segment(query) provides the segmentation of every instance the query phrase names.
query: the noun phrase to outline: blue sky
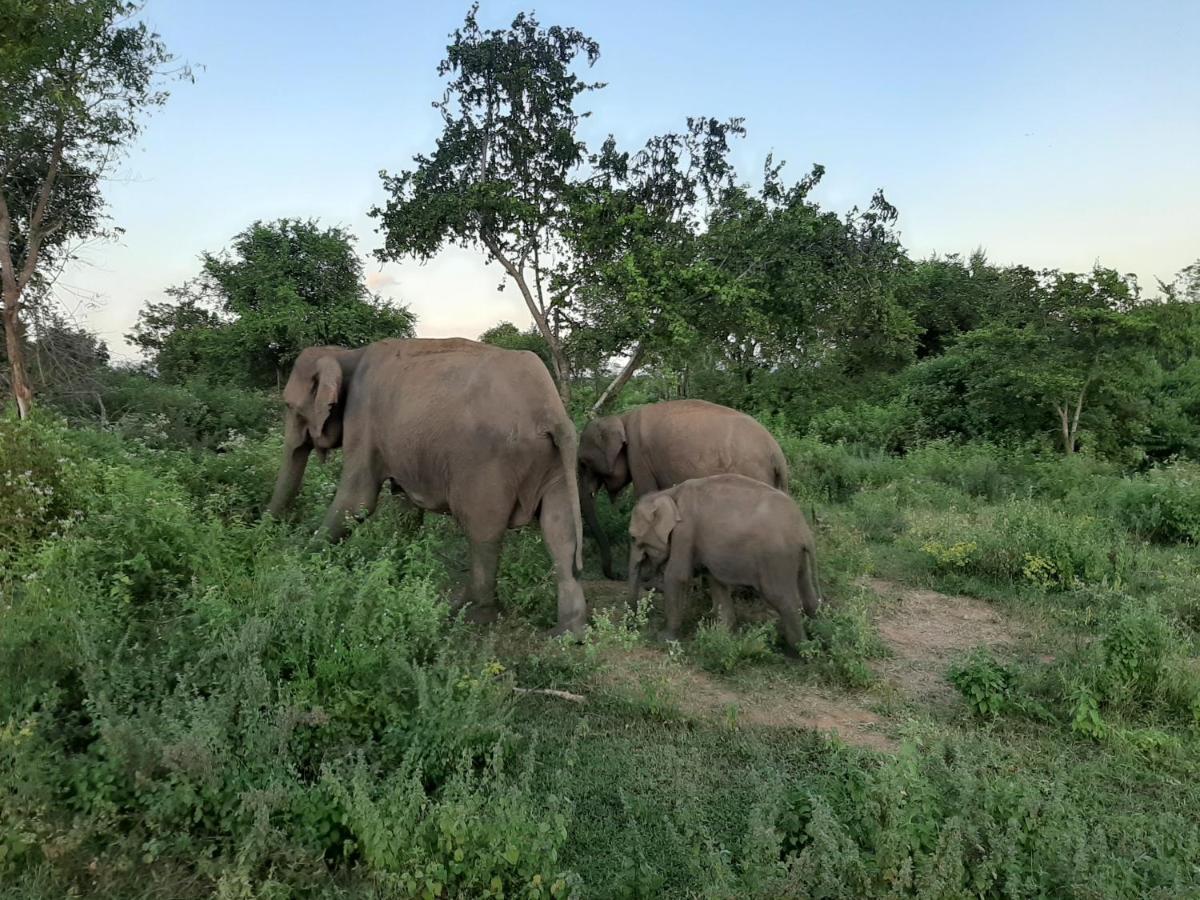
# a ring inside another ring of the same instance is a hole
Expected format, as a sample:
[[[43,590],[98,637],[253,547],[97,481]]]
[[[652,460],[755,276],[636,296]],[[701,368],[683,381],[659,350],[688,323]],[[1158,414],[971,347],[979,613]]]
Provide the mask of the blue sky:
[[[542,23],[574,24],[600,42],[602,56],[592,72],[609,86],[585,98],[589,139],[613,132],[625,147],[680,124],[688,114],[746,117],[749,134],[735,152],[743,177],[756,180],[767,152],[786,160],[794,178],[819,161],[828,171],[815,199],[838,212],[867,201],[878,186],[899,209],[904,243],[916,256],[984,247],[993,260],[1080,270],[1097,262],[1137,274],[1149,289],[1200,255],[1200,2],[845,2],[559,2],[534,4]],[[62,281],[68,307],[90,298],[86,319],[121,357],[130,355],[122,340],[142,303],[196,273],[201,251],[218,250],[255,218],[312,217],[353,230],[365,258],[380,242],[365,211],[383,198],[377,171],[403,169],[415,153],[432,148],[439,121],[429,102],[442,92],[435,68],[467,4],[344,0],[339,4],[275,0],[149,0],[145,15],[178,57],[198,67],[195,84],[175,84],[169,105],[155,115],[107,191],[114,223],[127,229],[119,244],[92,246]],[[498,320],[529,321],[514,291],[495,292],[501,273],[472,251],[453,251],[426,265],[366,263],[372,284],[417,312],[420,335],[475,335]],[[523,4],[484,0],[479,18],[487,25],[506,24]]]

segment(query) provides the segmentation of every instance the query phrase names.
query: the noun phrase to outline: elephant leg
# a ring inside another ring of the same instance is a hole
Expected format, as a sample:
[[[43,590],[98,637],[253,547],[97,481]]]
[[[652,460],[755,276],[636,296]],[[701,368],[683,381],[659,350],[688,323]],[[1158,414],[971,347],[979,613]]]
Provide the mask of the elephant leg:
[[[330,542],[337,542],[344,538],[347,532],[349,517],[361,521],[371,515],[375,510],[381,486],[381,479],[374,473],[369,465],[355,464],[353,460],[347,458],[335,498],[325,517],[322,528]]]
[[[793,577],[782,585],[777,584],[765,587],[761,592],[765,602],[777,612],[787,648],[793,652],[798,651],[800,645],[807,641],[807,634],[801,608],[800,596]]]
[[[470,575],[464,596],[456,607],[467,606],[466,617],[468,621],[477,624],[489,624],[495,621],[498,616],[496,597],[496,582],[502,539],[498,537],[493,540],[471,540],[470,549]]]
[[[726,584],[710,576],[710,590],[713,602],[713,612],[717,617],[719,622],[727,629],[731,631],[736,627],[736,617],[731,588]]]
[[[690,579],[689,575],[682,572],[673,572],[668,570],[664,578],[664,597],[665,627],[658,637],[663,641],[678,641],[682,627]]]
[[[558,617],[554,635],[569,633],[581,639],[587,623],[588,613],[586,601],[574,569],[576,536],[571,498],[565,483],[560,482],[551,487],[542,500],[539,517],[544,542],[552,558],[556,578]]]

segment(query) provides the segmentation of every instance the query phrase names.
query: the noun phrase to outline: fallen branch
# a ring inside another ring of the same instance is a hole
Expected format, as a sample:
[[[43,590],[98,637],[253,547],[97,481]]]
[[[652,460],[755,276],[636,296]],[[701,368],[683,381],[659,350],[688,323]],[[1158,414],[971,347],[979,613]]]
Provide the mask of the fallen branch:
[[[515,687],[513,689],[515,693],[524,694],[534,694],[550,696],[578,703],[586,703],[587,699],[585,696],[565,691],[553,689],[534,689]]]

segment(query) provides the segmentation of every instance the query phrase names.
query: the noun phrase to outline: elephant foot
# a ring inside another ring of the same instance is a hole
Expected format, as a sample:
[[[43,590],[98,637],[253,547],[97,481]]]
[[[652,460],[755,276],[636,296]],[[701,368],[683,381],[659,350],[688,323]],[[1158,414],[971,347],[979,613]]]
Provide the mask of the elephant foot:
[[[495,604],[486,604],[482,605],[473,603],[466,606],[465,619],[468,623],[479,625],[489,625],[495,623],[499,616],[499,610]]]
[[[559,624],[550,631],[551,638],[557,639],[569,634],[573,639],[573,643],[582,643],[586,634],[586,624],[579,624],[570,626]]]

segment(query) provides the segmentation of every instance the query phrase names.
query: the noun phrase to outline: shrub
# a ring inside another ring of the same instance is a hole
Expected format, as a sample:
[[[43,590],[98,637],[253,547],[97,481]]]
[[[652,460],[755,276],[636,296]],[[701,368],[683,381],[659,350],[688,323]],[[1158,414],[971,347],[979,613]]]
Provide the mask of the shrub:
[[[777,437],[790,463],[792,492],[800,497],[831,502],[844,502],[865,485],[885,483],[889,479],[896,466],[896,461],[881,454],[860,455],[843,446],[826,444],[812,437],[798,438],[784,432],[776,432]]]
[[[358,765],[346,776],[331,776],[334,795],[341,801],[354,848],[386,888],[403,897],[477,897],[568,898],[576,893],[579,878],[562,867],[559,856],[568,834],[569,806],[555,796],[534,798],[528,775],[518,781],[505,776],[494,763],[479,776],[469,769],[460,769],[434,798],[427,795],[420,772],[407,766],[386,775]]]
[[[1008,668],[998,663],[987,649],[981,647],[974,650],[968,656],[954,664],[948,672],[949,681],[966,699],[973,713],[981,717],[994,718],[1004,712],[1011,702],[1014,675]]]
[[[40,541],[61,531],[70,521],[80,515],[88,499],[97,489],[96,471],[91,461],[72,443],[69,433],[60,420],[42,412],[32,419],[22,422],[10,416],[0,416],[0,572],[5,571]]]
[[[759,663],[773,658],[776,639],[776,629],[773,623],[760,623],[732,632],[721,624],[704,622],[700,624],[693,639],[688,647],[688,652],[704,670],[714,673],[728,675],[745,665]]]
[[[1087,584],[1118,586],[1128,579],[1135,565],[1131,546],[1120,531],[1092,515],[1075,514],[1031,500],[1012,500],[967,518],[941,515],[920,522],[913,535],[938,572],[957,572],[997,581],[1027,585],[1046,591],[1071,590]]]
[[[912,445],[915,439],[918,425],[917,409],[903,401],[883,406],[862,402],[847,408],[833,407],[815,414],[808,422],[808,435],[827,444],[841,444],[859,447],[871,451],[900,452]]]
[[[1105,498],[1109,510],[1124,525],[1140,537],[1154,541],[1200,543],[1200,464],[1178,462],[1154,469],[1145,475],[1122,479],[1111,487]]]

